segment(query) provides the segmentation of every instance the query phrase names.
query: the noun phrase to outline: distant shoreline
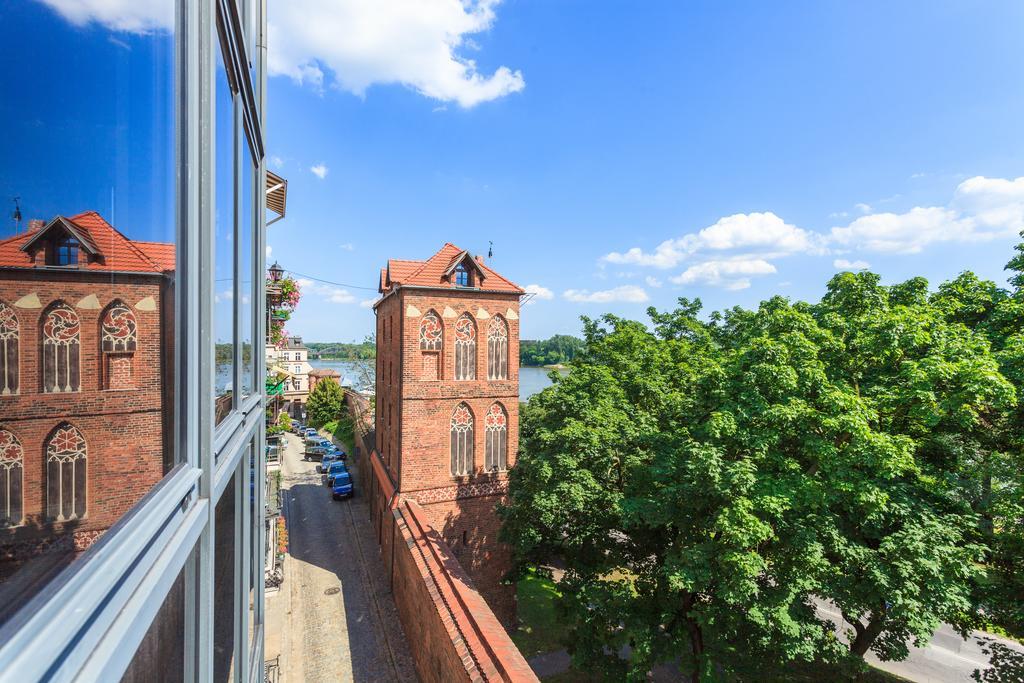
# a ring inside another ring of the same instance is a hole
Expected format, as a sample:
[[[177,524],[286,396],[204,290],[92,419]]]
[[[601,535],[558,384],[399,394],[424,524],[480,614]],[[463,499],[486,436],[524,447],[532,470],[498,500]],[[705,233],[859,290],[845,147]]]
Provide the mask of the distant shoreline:
[[[531,365],[521,364],[520,367],[523,368],[535,368],[542,369],[557,370],[561,371],[570,369],[568,365],[559,363],[557,364],[539,365]]]

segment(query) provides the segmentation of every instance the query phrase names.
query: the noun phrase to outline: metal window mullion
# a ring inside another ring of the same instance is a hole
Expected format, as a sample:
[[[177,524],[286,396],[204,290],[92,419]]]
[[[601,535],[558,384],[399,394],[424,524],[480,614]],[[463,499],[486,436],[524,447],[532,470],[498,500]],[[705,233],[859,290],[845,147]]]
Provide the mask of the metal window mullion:
[[[233,410],[239,411],[241,404],[242,378],[243,374],[242,363],[241,314],[242,301],[241,292],[241,236],[240,215],[242,174],[239,161],[242,138],[241,111],[241,98],[236,92],[232,97],[232,125],[233,215],[232,228],[234,237],[232,242],[233,296],[232,316],[235,342],[233,352],[234,361],[232,402]]]
[[[196,262],[199,287],[197,325],[189,334],[196,336],[198,367],[189,374],[195,378],[197,387],[196,444],[202,473],[200,481],[200,496],[208,500],[206,525],[196,546],[194,597],[195,605],[194,645],[195,649],[194,680],[200,683],[211,683],[213,679],[214,566],[213,559],[216,501],[212,497],[214,471],[213,435],[215,428],[215,404],[214,393],[215,351],[213,330],[216,187],[215,147],[216,143],[216,91],[215,87],[216,51],[221,48],[216,35],[216,0],[198,0],[197,38],[198,48],[198,81],[199,105],[197,131],[199,144],[198,163],[199,186],[197,192],[199,206]]]
[[[234,535],[233,540],[234,550],[233,585],[234,636],[235,682],[240,683],[248,680],[247,633],[246,629],[248,588],[245,582],[248,562],[244,542],[248,537],[244,526],[248,517],[248,496],[243,495],[249,481],[244,471],[248,468],[248,457],[251,447],[241,449],[243,455],[236,469],[234,490],[235,508],[233,517],[234,523]]]

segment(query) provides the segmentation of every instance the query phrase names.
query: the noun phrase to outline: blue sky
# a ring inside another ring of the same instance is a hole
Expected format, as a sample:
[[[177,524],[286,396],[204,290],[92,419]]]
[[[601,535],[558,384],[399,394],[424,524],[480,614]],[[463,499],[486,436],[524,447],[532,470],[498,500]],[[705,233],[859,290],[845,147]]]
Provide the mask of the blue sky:
[[[364,303],[374,297],[378,270],[390,257],[426,258],[447,240],[481,254],[494,242],[493,268],[542,293],[522,313],[522,335],[533,338],[579,331],[579,316],[610,312],[641,319],[648,304],[668,309],[678,296],[701,297],[708,310],[756,303],[774,294],[816,300],[833,272],[868,265],[889,283],[922,274],[935,284],[967,268],[1004,283],[1003,267],[1024,223],[1024,149],[1024,57],[1018,47],[1024,7],[1018,2],[647,2],[392,0],[270,0],[269,165],[290,180],[288,218],[269,228],[270,257],[292,272],[344,285],[310,281],[288,330],[313,341],[358,340],[373,331],[373,313]],[[64,29],[131,44],[161,26],[156,0],[46,0],[48,21],[71,20]]]

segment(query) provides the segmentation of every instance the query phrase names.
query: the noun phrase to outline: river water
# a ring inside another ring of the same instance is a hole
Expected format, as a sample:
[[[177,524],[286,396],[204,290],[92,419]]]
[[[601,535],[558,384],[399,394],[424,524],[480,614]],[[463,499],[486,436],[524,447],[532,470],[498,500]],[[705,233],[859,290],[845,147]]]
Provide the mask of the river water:
[[[327,368],[336,370],[342,375],[342,385],[349,385],[361,391],[368,390],[373,391],[375,368],[374,361],[357,361],[323,360],[312,359],[308,362],[314,368]],[[551,385],[551,381],[548,375],[551,371],[547,369],[534,367],[521,367],[519,380],[520,400],[525,401],[531,396]]]

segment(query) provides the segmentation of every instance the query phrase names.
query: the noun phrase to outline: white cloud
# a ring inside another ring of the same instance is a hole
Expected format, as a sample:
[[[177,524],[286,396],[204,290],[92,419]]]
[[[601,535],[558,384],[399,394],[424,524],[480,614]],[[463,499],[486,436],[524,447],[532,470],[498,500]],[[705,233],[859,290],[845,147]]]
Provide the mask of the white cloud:
[[[524,287],[524,290],[529,294],[533,294],[533,300],[550,300],[554,298],[554,293],[549,289],[538,284],[531,284]]]
[[[466,108],[522,90],[526,84],[521,73],[502,65],[489,75],[479,72],[475,61],[459,53],[474,48],[469,36],[488,31],[495,23],[498,0],[291,0],[274,4],[268,21],[269,69],[270,75],[283,75],[321,90],[330,74],[332,85],[362,96],[372,84],[402,84],[429,98],[444,102],[455,102]]]
[[[872,207],[865,203],[855,203],[855,208],[859,211],[864,214],[868,214],[872,212]]]
[[[282,158],[272,154],[269,158],[269,164],[275,168],[280,169],[284,167],[284,162]]]
[[[170,0],[39,0],[44,4],[50,7],[75,26],[84,26],[94,22],[112,30],[134,33],[148,33],[160,30],[170,30],[174,24],[174,11],[175,3]]]
[[[777,255],[821,251],[820,240],[815,234],[787,223],[772,212],[736,214],[719,219],[715,224],[677,239],[669,239],[658,245],[653,252],[644,252],[640,247],[634,247],[623,253],[612,252],[604,256],[602,260],[611,263],[650,266],[664,269],[671,268],[704,252],[743,251]]]
[[[354,251],[354,245],[351,243],[344,243],[338,246],[343,250],[348,251],[350,251],[348,252]]]
[[[611,289],[592,292],[588,290],[580,290],[572,289],[564,291],[563,296],[568,301],[590,303],[601,303],[620,302],[639,303],[648,301],[649,297],[643,288],[633,285],[624,285]]]
[[[325,164],[321,163],[310,167],[310,171],[320,179],[324,180],[329,171],[328,167]]]
[[[646,276],[645,281],[647,285],[653,288],[659,288],[662,286],[662,282],[658,279],[652,276]]]
[[[858,260],[850,261],[846,259],[836,259],[832,262],[834,267],[841,270],[862,270],[870,268],[870,264],[863,260]]]
[[[296,282],[304,293],[311,293],[323,298],[331,303],[342,304],[356,303],[357,300],[355,296],[346,290],[337,286],[322,284],[307,278],[299,278]]]
[[[265,257],[268,261],[271,257],[272,251],[272,249],[271,245],[266,245],[265,250]]]
[[[378,300],[375,298],[369,298],[363,300],[359,302],[359,306],[366,308],[372,308],[373,304]]]
[[[915,207],[903,213],[879,213],[862,216],[844,227],[836,227],[831,230],[831,240],[842,247],[889,253],[918,253],[933,243],[952,242],[981,242],[1014,235],[1024,228],[1024,178],[1005,179],[976,176],[963,181],[956,188],[952,201],[945,207]]]
[[[725,288],[731,290],[747,289],[750,285],[750,277],[755,276],[772,274],[776,272],[776,267],[764,259],[755,258],[751,259],[717,260],[697,264],[688,268],[682,274],[669,278],[674,284],[700,284]]]

